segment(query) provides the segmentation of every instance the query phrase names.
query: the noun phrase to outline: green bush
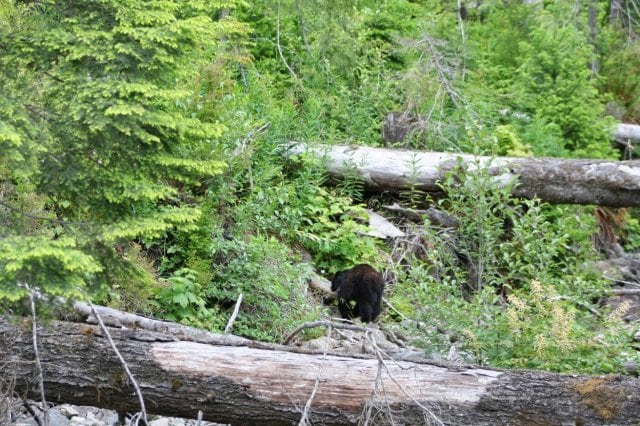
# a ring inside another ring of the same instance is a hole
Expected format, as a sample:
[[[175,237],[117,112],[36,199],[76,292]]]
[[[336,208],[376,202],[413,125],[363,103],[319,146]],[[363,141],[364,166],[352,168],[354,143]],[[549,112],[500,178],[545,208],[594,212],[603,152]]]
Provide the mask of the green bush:
[[[290,249],[273,237],[261,237],[255,236],[244,241],[232,240],[217,240],[212,246],[212,254],[220,260],[215,268],[213,281],[205,289],[207,300],[229,315],[239,295],[244,295],[238,316],[233,327],[234,333],[255,339],[266,341],[280,341],[285,337],[287,332],[304,321],[317,319],[320,309],[306,298],[307,283],[311,270],[310,266],[300,263]]]
[[[620,318],[621,311],[610,314],[599,325],[589,314],[579,311],[582,307],[573,303],[570,298],[561,296],[553,285],[534,280],[527,286],[527,290],[517,290],[508,296],[508,304],[495,319],[491,332],[480,337],[471,330],[467,330],[470,340],[482,345],[481,353],[495,365],[511,368],[525,368],[562,371],[579,371],[593,373],[622,372],[622,359],[632,356],[630,349],[624,347],[628,336],[623,332],[624,326]]]
[[[456,171],[442,184],[449,195],[440,205],[459,220],[459,227],[446,232],[426,226],[424,238],[432,248],[423,262],[414,259],[409,270],[398,274],[398,285],[392,290],[391,301],[406,316],[423,323],[422,332],[409,328],[424,348],[447,351],[452,341],[459,341],[470,362],[508,367],[549,369],[559,371],[606,372],[621,371],[623,362],[637,356],[628,344],[630,340],[618,313],[600,318],[591,314],[599,297],[605,294],[608,284],[596,273],[584,266],[595,257],[590,238],[596,230],[595,220],[588,210],[571,207],[549,207],[534,201],[524,201],[511,198],[508,187],[499,187],[490,175],[475,169],[471,172]]]
[[[174,273],[166,281],[166,287],[160,291],[156,298],[161,311],[166,319],[192,326],[216,331],[220,331],[224,323],[224,318],[216,307],[209,306],[206,297],[207,296],[203,286],[196,282],[195,272],[187,268],[182,268]]]
[[[516,102],[519,110],[535,118],[558,126],[565,141],[564,148],[569,149],[574,157],[605,158],[615,158],[615,153],[611,147],[609,131],[610,121],[605,119],[603,103],[598,92],[597,81],[593,77],[589,65],[595,58],[586,35],[572,26],[565,25],[549,13],[540,12],[530,35],[530,40],[522,42],[520,47],[521,53],[520,64],[514,87],[519,95]],[[535,147],[537,141],[527,141]],[[549,155],[538,150],[537,155]]]

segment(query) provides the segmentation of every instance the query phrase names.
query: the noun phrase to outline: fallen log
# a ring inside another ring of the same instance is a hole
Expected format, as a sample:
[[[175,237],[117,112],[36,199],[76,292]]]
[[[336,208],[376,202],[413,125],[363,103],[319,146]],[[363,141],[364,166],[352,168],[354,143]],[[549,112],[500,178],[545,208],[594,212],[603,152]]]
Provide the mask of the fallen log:
[[[621,123],[616,125],[613,135],[615,140],[626,143],[626,142],[630,142],[636,144],[640,143],[640,125],[628,124]]]
[[[390,360],[380,352],[375,358],[358,358],[320,354],[297,353],[277,344],[261,348],[237,345],[240,339],[228,346],[228,336],[210,337],[209,344],[180,340],[169,334],[139,329],[111,328],[110,333],[141,389],[148,413],[194,418],[200,409],[205,420],[247,425],[275,425],[298,424],[305,406],[309,407],[308,421],[315,424],[336,425],[363,423],[368,424],[466,424],[483,425],[506,424],[636,424],[640,407],[640,380],[631,377],[609,376],[595,377],[527,371],[502,371],[478,367],[451,366]],[[120,412],[136,412],[138,408],[133,389],[100,328],[96,325],[51,321],[38,327],[39,349],[47,400],[114,409]],[[5,384],[14,379],[15,392],[26,398],[37,398],[33,347],[29,320],[11,320],[0,316],[0,374]]]
[[[402,142],[411,132],[422,129],[423,131],[428,125],[430,120],[426,117],[407,112],[401,112],[397,111],[388,113],[385,117],[382,129],[382,138],[385,143],[393,143]],[[623,145],[636,144],[640,143],[640,125],[625,123],[618,123],[612,126],[611,132],[613,140]],[[511,115],[511,111],[505,110],[503,115]],[[516,112],[515,114],[522,115]]]
[[[372,210],[366,208],[366,211],[369,217],[369,227],[370,231],[366,234],[368,235],[383,239],[401,237],[405,235],[405,233],[399,229],[385,218]]]
[[[288,156],[307,152],[325,159],[327,172],[333,177],[340,178],[348,172],[352,176],[354,169],[363,179],[366,187],[373,191],[391,190],[395,191],[412,189],[428,192],[442,192],[440,184],[448,173],[460,166],[468,170],[486,168],[499,186],[514,182],[513,191],[514,196],[526,198],[537,197],[547,202],[557,204],[591,204],[615,207],[640,207],[640,160],[630,161],[590,160],[545,158],[478,157],[473,155],[435,152],[424,152],[338,145],[330,146],[311,146],[301,143],[289,147]]]

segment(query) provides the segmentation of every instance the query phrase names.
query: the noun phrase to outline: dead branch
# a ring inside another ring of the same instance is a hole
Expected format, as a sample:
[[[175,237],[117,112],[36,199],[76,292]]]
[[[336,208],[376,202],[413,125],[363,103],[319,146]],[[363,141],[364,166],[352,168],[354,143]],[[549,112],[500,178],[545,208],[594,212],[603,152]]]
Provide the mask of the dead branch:
[[[117,357],[129,380],[135,391],[140,407],[140,414],[145,426],[148,425],[147,415],[143,396],[139,386],[136,380],[131,372],[127,363],[124,359],[114,342],[107,328],[104,324],[99,314],[92,303],[88,301],[88,304],[91,309],[93,314],[97,320],[101,329],[108,341],[113,351]]]
[[[32,290],[26,283],[24,286],[28,292],[28,294],[30,305],[30,309],[32,316],[32,342],[34,351],[38,382],[38,385],[40,393],[41,402],[43,406],[43,420],[41,423],[38,416],[34,416],[38,424],[44,426],[48,426],[48,414],[47,416],[48,407],[45,396],[44,379],[39,350],[38,346],[37,331],[37,318],[35,304]]]
[[[299,326],[290,333],[284,340],[282,344],[287,346],[294,337],[303,330],[312,328],[321,327],[350,330],[364,332],[367,328],[359,326],[353,324],[341,322],[336,322],[321,320],[322,321],[308,322],[303,324]]]
[[[234,309],[230,318],[225,328],[224,333],[225,334],[229,334],[233,325],[234,322],[239,312],[239,309],[243,298],[243,294],[241,292],[235,304]]]

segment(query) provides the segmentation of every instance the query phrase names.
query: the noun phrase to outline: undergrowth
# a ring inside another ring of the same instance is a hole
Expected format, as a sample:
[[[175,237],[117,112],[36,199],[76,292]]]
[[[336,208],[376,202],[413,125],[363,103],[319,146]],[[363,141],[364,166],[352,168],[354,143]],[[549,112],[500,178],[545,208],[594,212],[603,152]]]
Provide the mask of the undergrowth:
[[[429,352],[446,354],[452,344],[458,346],[467,362],[511,368],[532,368],[558,371],[605,372],[621,372],[625,361],[639,358],[630,345],[630,332],[620,319],[624,307],[609,313],[598,305],[599,298],[605,295],[609,286],[597,272],[586,266],[594,256],[589,235],[596,231],[596,224],[586,208],[574,207],[552,207],[539,202],[518,200],[511,197],[508,186],[500,187],[489,173],[475,169],[471,172],[455,171],[445,181],[442,188],[451,196],[439,205],[459,220],[458,228],[445,230],[427,223],[423,230],[422,238],[430,248],[425,257],[408,259],[411,267],[398,269],[398,282],[390,298],[391,302],[406,318],[413,319],[405,329]],[[599,318],[592,312],[603,312]]]

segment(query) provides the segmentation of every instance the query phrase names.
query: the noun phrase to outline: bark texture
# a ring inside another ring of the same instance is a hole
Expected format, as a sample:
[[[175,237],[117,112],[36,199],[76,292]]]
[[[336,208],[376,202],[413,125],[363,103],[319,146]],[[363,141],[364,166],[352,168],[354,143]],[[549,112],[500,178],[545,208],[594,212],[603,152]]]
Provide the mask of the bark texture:
[[[460,166],[468,170],[486,168],[499,185],[515,182],[513,192],[515,196],[527,198],[538,197],[547,202],[559,204],[591,204],[615,207],[640,207],[640,161],[619,161],[597,160],[517,158],[503,157],[475,157],[471,155],[433,152],[423,152],[366,147],[332,146],[308,147],[302,143],[290,148],[289,155],[307,152],[325,158],[327,171],[330,175],[341,178],[347,170],[359,172],[368,188],[374,191],[415,189],[428,192],[441,192],[440,185],[447,173]]]
[[[178,340],[172,335],[138,329],[113,329],[111,333],[143,393],[148,413],[194,418],[201,409],[206,420],[245,425],[274,425],[297,424],[304,406],[316,387],[309,419],[312,423],[331,425],[355,424],[368,418],[369,424],[463,424],[486,425],[577,424],[584,425],[608,424],[625,425],[636,424],[640,410],[640,380],[628,377],[595,377],[519,371],[508,372],[474,367],[451,367],[422,363],[291,352],[284,346],[273,345],[269,349]],[[46,393],[48,401],[91,405],[131,412],[138,410],[132,388],[99,328],[94,325],[52,321],[38,330]],[[0,375],[6,379],[16,377],[16,391],[26,397],[36,398],[35,372],[29,322],[0,318]],[[228,341],[225,336],[220,336],[220,342]]]

